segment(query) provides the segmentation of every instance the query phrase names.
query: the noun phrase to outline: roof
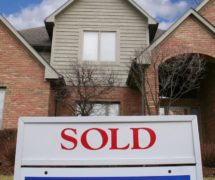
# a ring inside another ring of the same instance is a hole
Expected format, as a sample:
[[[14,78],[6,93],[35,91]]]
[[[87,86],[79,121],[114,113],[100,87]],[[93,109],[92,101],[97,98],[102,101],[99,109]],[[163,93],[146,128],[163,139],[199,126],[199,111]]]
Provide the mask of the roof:
[[[39,27],[35,28],[27,29],[19,31],[20,34],[24,37],[27,42],[33,46],[51,46],[51,42],[48,35],[47,31],[45,27]]]
[[[29,45],[29,44],[15,29],[4,17],[0,16],[0,22],[2,22],[7,28],[17,39],[28,51],[30,53],[35,57],[35,61],[36,60],[45,67],[45,79],[57,79],[61,76],[43,59],[36,51],[36,50],[33,49],[31,45]]]
[[[192,15],[201,23],[210,31],[215,34],[215,27],[203,17],[199,14],[198,13],[198,12],[193,9],[191,9],[186,13],[175,23],[165,32],[156,40],[146,49],[149,50],[154,49],[156,47],[162,42],[173,32],[187,19],[190,15]]]
[[[69,0],[59,8],[49,16],[45,19],[45,22],[50,23],[50,22],[54,22],[56,16],[61,13],[64,9],[71,5],[75,0]],[[131,3],[131,5],[132,5],[142,14],[146,17],[148,18],[149,25],[150,24],[154,24],[154,25],[158,24],[156,20],[151,16],[140,6],[133,0],[129,0],[127,1]]]
[[[154,39],[154,41],[160,37],[166,30],[158,29],[157,29]]]

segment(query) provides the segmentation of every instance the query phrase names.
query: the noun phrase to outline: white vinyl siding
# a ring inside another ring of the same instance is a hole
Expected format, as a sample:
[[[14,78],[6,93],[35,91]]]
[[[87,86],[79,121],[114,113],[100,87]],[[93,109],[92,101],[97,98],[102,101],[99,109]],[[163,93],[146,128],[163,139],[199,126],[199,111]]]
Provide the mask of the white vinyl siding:
[[[0,129],[2,129],[3,119],[4,104],[5,96],[5,89],[4,88],[0,88]]]
[[[129,68],[128,68],[132,58],[136,50],[141,49],[148,46],[149,44],[148,26],[147,19],[131,5],[128,1],[122,0],[78,0],[73,3],[55,18],[55,23],[53,36],[52,51],[51,64],[59,73],[64,74],[71,73],[71,69],[75,62],[83,63],[83,32],[87,31],[91,32],[95,31],[106,32],[116,32],[116,41],[117,41],[115,50],[117,50],[116,54],[116,58],[114,62],[111,62],[110,59],[113,59],[112,54],[110,57],[106,56],[104,61],[92,61],[93,65],[98,66],[102,66],[103,69],[108,71],[111,70],[116,73],[120,80],[122,86],[126,86],[126,81],[128,76]],[[103,40],[101,41],[101,51],[105,54],[114,49],[103,49],[104,45]],[[107,34],[101,39],[106,39]],[[103,59],[102,54],[101,57]]]

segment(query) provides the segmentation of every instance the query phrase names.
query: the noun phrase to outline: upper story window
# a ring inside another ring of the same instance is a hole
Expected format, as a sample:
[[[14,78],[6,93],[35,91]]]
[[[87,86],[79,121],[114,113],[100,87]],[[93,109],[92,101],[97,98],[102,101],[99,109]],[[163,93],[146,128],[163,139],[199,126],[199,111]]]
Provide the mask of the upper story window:
[[[2,129],[3,119],[3,113],[4,105],[5,93],[5,89],[4,88],[0,88],[0,129]]]
[[[103,32],[89,31],[84,31],[83,38],[83,44],[82,57],[83,61],[91,61],[110,62],[115,62],[116,60],[116,35],[117,37],[116,32],[107,32],[101,31]]]

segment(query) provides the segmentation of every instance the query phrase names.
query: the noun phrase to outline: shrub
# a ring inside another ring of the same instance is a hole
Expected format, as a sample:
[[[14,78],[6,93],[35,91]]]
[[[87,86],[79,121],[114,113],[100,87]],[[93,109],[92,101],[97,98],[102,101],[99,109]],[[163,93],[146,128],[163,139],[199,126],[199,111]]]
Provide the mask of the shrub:
[[[215,144],[206,144],[202,145],[202,158],[203,166],[206,167],[214,167],[215,169]]]
[[[17,131],[13,129],[8,129],[4,130],[1,130],[0,133],[0,174],[5,175],[12,175],[13,173],[15,161],[16,142],[16,137]]]

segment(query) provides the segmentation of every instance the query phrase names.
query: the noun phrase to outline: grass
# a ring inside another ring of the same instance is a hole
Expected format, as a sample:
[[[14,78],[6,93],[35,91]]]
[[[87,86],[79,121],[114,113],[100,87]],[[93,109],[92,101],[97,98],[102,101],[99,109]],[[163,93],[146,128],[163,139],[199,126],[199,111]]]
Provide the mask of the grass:
[[[0,176],[0,180],[13,180],[13,176]]]

